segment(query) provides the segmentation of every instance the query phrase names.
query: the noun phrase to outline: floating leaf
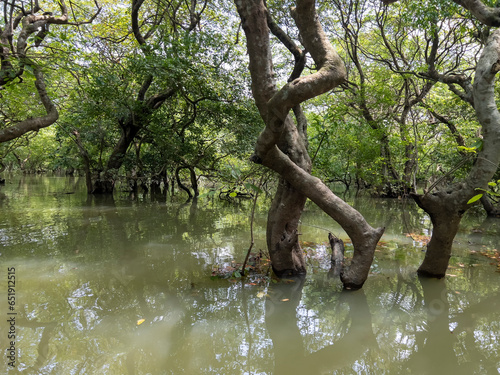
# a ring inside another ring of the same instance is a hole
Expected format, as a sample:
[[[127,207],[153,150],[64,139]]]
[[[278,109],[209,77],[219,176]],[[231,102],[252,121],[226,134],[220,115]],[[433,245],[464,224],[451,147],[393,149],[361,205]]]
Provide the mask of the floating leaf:
[[[257,292],[257,296],[258,298],[262,298],[266,296],[266,293],[262,291],[261,290],[258,294]]]
[[[290,300],[287,298],[283,298],[285,299],[281,299],[281,301],[286,302]]]
[[[137,325],[140,325],[145,322],[145,319],[141,319],[137,320]]]

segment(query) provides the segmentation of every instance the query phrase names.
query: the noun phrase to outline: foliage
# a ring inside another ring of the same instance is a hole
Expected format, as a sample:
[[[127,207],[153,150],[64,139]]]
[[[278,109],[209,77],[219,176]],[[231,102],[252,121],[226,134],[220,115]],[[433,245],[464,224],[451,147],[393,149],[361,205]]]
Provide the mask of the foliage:
[[[119,175],[134,173],[150,178],[164,172],[172,174],[177,166],[191,166],[209,186],[251,193],[246,178],[256,172],[246,162],[262,125],[250,95],[244,43],[233,4],[224,0],[194,4],[199,23],[192,29],[191,9],[181,2],[173,2],[170,8],[160,1],[145,1],[139,11],[140,28],[148,43],[140,47],[131,29],[132,7],[127,2],[100,1],[101,9],[91,24],[69,27],[51,26],[42,49],[31,49],[31,58],[44,69],[49,94],[56,99],[60,114],[57,130],[21,139],[0,149],[3,158],[15,148],[20,161],[31,155],[34,169],[83,169],[82,150],[75,145],[77,135],[95,173],[102,171],[122,133],[121,122],[133,113],[143,112],[138,95],[147,77],[153,77],[148,93],[149,97],[175,87],[176,93],[151,114],[127,151]],[[305,109],[309,122],[309,153],[314,160],[313,173],[330,182],[339,182],[346,186],[368,187],[371,193],[386,194],[388,189],[416,189],[446,175],[455,180],[463,177],[472,160],[467,155],[479,149],[481,140],[473,108],[446,85],[429,79],[429,54],[434,38],[438,38],[437,57],[432,68],[439,72],[470,75],[485,31],[453,2],[398,2],[387,7],[376,1],[352,1],[336,0],[330,3],[320,2],[322,23],[343,57],[349,72],[349,81],[340,90],[310,102]],[[26,69],[22,82],[4,85],[0,102],[0,116],[4,126],[22,119],[44,114],[33,91],[34,78],[31,69]],[[273,18],[294,41],[300,41],[296,27],[289,20],[290,1],[276,0],[267,3]],[[284,83],[290,74],[289,67],[293,57],[274,39],[276,79]],[[88,1],[73,9],[78,22],[93,15],[94,3]],[[417,103],[407,106],[432,81],[432,87]],[[450,123],[437,119],[434,114],[441,115]],[[308,63],[305,71],[315,71]]]

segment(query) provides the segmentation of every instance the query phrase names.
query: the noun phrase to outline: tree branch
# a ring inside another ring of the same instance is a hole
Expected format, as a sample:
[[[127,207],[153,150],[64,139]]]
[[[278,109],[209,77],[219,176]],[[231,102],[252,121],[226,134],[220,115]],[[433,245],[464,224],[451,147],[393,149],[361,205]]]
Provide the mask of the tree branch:
[[[37,131],[43,128],[51,125],[56,122],[59,116],[57,109],[51,100],[47,93],[43,75],[40,69],[34,68],[33,72],[36,78],[35,85],[41,101],[45,108],[47,113],[45,116],[38,117],[27,119],[7,128],[0,130],[0,143],[9,141],[19,137],[30,131]]]

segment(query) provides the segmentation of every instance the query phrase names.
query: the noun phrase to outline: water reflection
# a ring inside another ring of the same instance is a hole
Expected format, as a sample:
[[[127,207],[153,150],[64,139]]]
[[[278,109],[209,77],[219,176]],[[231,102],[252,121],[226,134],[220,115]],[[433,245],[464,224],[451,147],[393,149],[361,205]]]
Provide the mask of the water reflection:
[[[270,296],[266,303],[266,325],[273,344],[273,350],[275,365],[273,374],[315,374],[332,373],[332,371],[346,367],[352,367],[366,351],[377,346],[375,336],[373,332],[371,316],[366,297],[363,290],[355,291],[346,291],[339,293],[338,304],[346,304],[349,309],[348,315],[339,323],[339,327],[347,327],[341,332],[332,332],[338,339],[318,350],[308,354],[304,348],[303,337],[297,324],[296,313],[302,298],[302,291],[305,279],[295,279],[290,283],[281,283],[270,286]]]
[[[447,281],[421,278],[413,281],[398,277],[406,286],[398,285],[397,291],[390,295],[390,300],[397,301],[402,305],[370,305],[364,290],[354,292],[344,291],[330,296],[330,305],[320,307],[329,310],[330,318],[303,305],[304,300],[303,291],[305,279],[294,279],[289,282],[269,286],[269,297],[266,303],[266,326],[273,344],[274,374],[339,374],[360,373],[377,374],[381,373],[400,374],[498,374],[500,370],[499,339],[498,327],[500,323],[500,294],[496,293],[481,299],[465,308],[457,308],[457,303],[465,305],[469,303],[466,299],[454,298],[454,308],[450,307],[449,296],[460,297],[460,292],[449,289]],[[313,330],[322,330],[323,340],[321,348],[305,347],[306,334],[298,328],[302,325]],[[330,337],[325,340],[324,333],[327,328],[332,329]],[[383,319],[373,319],[371,309]]]
[[[480,217],[465,223],[466,227],[484,230],[464,233],[446,280],[417,279],[415,271],[423,255],[421,249],[405,236],[402,227],[402,215],[413,215],[408,222],[423,220],[420,212],[398,211],[398,202],[356,202],[365,210],[374,210],[373,219],[382,220],[382,211],[390,212],[383,220],[393,220],[388,236],[378,249],[372,272],[362,291],[344,293],[338,279],[331,278],[324,264],[324,252],[311,253],[308,277],[287,282],[253,285],[248,281],[210,280],[212,266],[242,259],[248,246],[248,212],[244,206],[221,205],[215,200],[201,200],[185,205],[166,202],[131,200],[118,195],[113,199],[88,198],[77,181],[34,179],[3,187],[4,198],[0,200],[0,270],[13,265],[19,271],[18,310],[18,368],[7,373],[44,374],[283,374],[449,374],[498,374],[500,366],[500,276],[486,258],[470,253],[466,247],[498,246],[498,228],[494,221],[489,228]],[[315,227],[331,227],[331,221],[310,208],[303,220],[303,240],[315,242],[326,241],[325,232]],[[265,209],[257,217],[256,234],[264,246],[265,214]],[[7,347],[6,325],[0,322],[0,347]],[[0,311],[5,311],[6,291],[0,288]]]

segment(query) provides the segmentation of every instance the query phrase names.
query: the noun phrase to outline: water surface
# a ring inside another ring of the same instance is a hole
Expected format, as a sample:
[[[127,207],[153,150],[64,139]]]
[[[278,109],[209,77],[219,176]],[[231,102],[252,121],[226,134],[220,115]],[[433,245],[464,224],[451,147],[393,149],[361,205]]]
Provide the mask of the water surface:
[[[249,203],[229,204],[210,198],[200,199],[197,203],[183,204],[164,197],[115,195],[114,199],[87,198],[83,179],[37,176],[33,177],[11,176],[0,190],[0,343],[3,354],[8,347],[7,267],[16,268],[16,368],[11,368],[4,353],[0,361],[0,373],[51,374],[425,374],[498,374],[500,370],[500,276],[490,259],[480,254],[496,248],[499,238],[498,221],[485,220],[481,212],[470,212],[463,222],[447,277],[442,280],[418,280],[415,272],[424,255],[422,242],[431,229],[430,220],[410,202],[361,198],[348,200],[374,225],[386,227],[370,276],[361,292],[343,292],[339,279],[329,277],[328,248],[323,244],[329,231],[347,240],[341,228],[312,205],[308,205],[300,228],[310,270],[306,278],[277,283],[254,278],[243,281],[211,278],[213,270],[230,269],[234,261],[241,263],[249,246]],[[265,249],[265,202],[261,202],[256,219],[255,249]],[[346,243],[348,255],[353,251]]]

